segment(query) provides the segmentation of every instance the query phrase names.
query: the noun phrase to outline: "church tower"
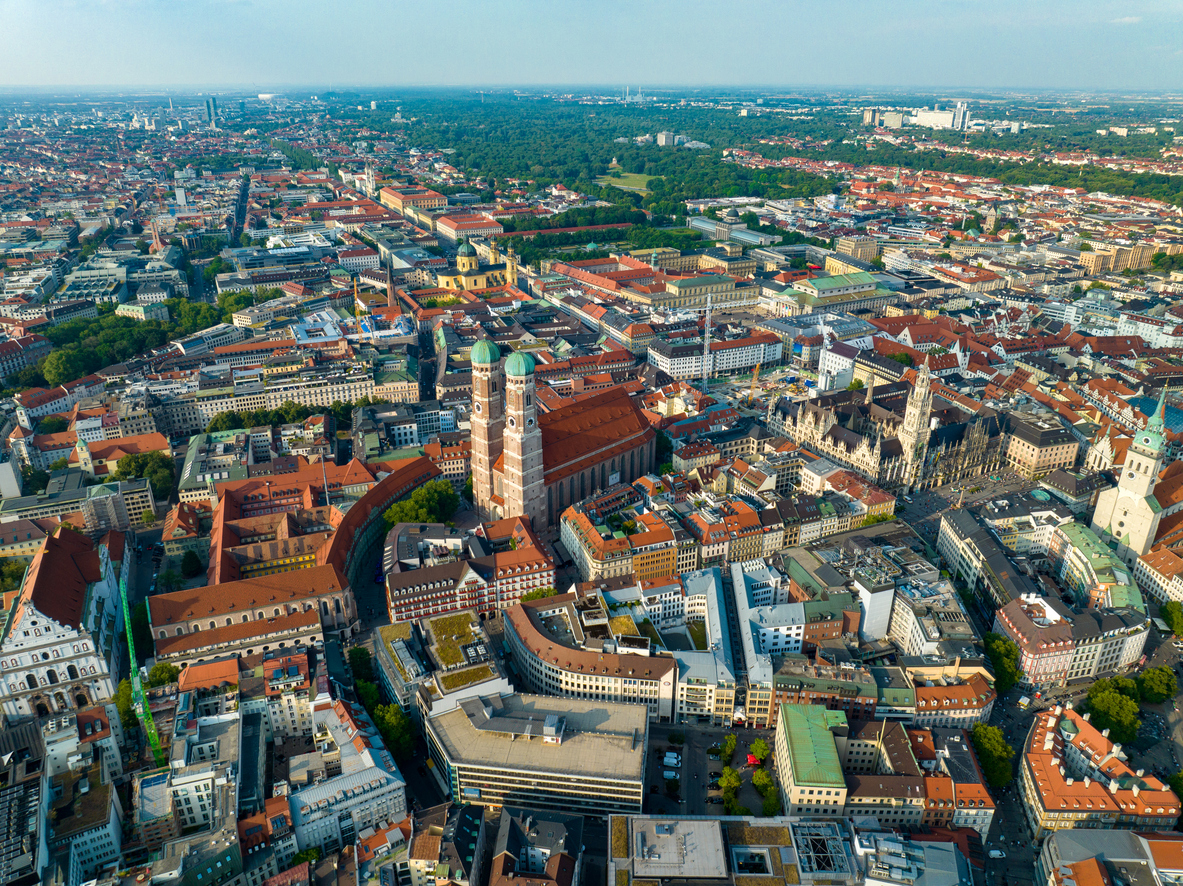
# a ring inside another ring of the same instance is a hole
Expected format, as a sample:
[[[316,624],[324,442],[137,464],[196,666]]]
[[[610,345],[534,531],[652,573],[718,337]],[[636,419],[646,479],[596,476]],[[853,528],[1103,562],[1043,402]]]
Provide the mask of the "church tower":
[[[904,485],[911,486],[917,481],[925,460],[930,433],[930,421],[932,405],[931,383],[933,379],[926,363],[916,374],[916,382],[908,398],[903,424],[897,436],[903,449],[902,458],[905,466]]]
[[[500,367],[500,351],[497,345],[483,338],[474,344],[471,354],[473,385],[471,425],[471,465],[473,480],[473,493],[478,515],[485,520],[493,517],[493,464],[501,454],[503,445],[502,382]]]
[[[1165,448],[1165,424],[1166,392],[1164,388],[1155,410],[1144,430],[1136,432],[1128,449],[1117,487],[1102,491],[1098,498],[1091,529],[1115,547],[1115,555],[1132,568],[1137,558],[1149,552],[1155,540],[1163,511],[1154,496],[1154,489],[1163,466]]]
[[[456,265],[457,269],[461,274],[474,273],[478,270],[479,262],[476,250],[471,243],[465,241],[459,247],[456,254]]]
[[[547,518],[541,433],[537,420],[537,409],[535,398],[534,359],[527,354],[516,352],[507,359],[505,367],[506,401],[503,484],[506,517],[524,515],[530,518],[533,526],[540,530],[547,526]]]
[[[516,254],[512,244],[507,247],[506,262],[506,283],[516,288],[518,285],[518,263]]]

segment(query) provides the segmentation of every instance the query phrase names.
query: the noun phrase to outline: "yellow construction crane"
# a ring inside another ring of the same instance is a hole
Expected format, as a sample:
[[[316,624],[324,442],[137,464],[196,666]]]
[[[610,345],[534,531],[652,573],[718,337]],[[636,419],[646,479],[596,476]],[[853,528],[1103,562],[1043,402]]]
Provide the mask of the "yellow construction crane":
[[[756,400],[756,387],[760,370],[762,364],[758,363],[754,370],[749,393],[747,398],[746,405],[750,407],[754,405]]]

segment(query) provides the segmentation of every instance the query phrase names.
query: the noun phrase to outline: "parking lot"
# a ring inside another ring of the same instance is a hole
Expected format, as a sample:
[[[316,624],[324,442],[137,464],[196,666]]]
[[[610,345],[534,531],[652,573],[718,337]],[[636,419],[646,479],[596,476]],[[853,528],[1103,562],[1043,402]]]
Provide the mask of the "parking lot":
[[[721,792],[708,790],[714,773],[721,773],[726,762],[708,759],[707,751],[712,745],[721,744],[729,731],[735,731],[737,744],[732,766],[739,771],[752,740],[763,738],[771,747],[773,739],[771,730],[740,729],[728,730],[721,727],[683,725],[655,724],[650,727],[650,752],[646,767],[646,792],[644,810],[647,814],[670,815],[723,815],[722,802],[710,802],[711,796],[721,798]],[[681,755],[681,766],[677,769],[680,785],[677,800],[666,794],[663,759],[665,752],[671,748]],[[750,771],[744,771],[744,783],[738,795],[738,802],[759,815],[762,798],[752,785]],[[671,734],[683,735],[686,741],[680,746],[669,741]]]

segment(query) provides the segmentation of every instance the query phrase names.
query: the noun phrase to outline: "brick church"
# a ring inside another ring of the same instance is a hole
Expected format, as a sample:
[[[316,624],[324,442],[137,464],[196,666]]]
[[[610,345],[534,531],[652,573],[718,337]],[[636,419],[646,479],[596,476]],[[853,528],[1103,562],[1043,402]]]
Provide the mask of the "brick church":
[[[553,531],[562,512],[573,503],[616,483],[628,483],[656,469],[656,434],[627,393],[618,387],[554,411],[538,414],[533,357],[518,351],[508,357],[502,370],[499,346],[482,339],[472,349],[473,392],[471,425],[473,490],[477,511],[483,520],[526,515],[540,534]]]

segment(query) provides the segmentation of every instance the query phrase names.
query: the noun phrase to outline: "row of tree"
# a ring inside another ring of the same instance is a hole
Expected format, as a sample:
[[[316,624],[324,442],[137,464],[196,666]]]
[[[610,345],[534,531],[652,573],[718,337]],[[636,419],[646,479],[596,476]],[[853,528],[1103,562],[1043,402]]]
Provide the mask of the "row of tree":
[[[207,434],[244,428],[271,426],[301,422],[314,415],[328,414],[333,417],[339,430],[347,430],[352,427],[352,413],[355,408],[371,405],[376,401],[366,395],[355,401],[334,401],[327,410],[321,407],[313,408],[290,401],[274,409],[261,409],[245,412],[241,412],[232,410],[215,414],[206,429]]]
[[[1020,655],[1017,645],[1004,635],[988,631],[983,638],[983,644],[988,658],[990,659],[994,675],[994,689],[999,696],[1004,695],[1014,687],[1022,676],[1022,672],[1019,667]]]
[[[278,289],[261,291],[257,296],[248,293],[229,293],[219,296],[217,306],[176,298],[164,302],[170,311],[171,321],[138,321],[132,318],[115,316],[113,305],[99,305],[97,318],[74,320],[51,328],[42,333],[54,344],[54,350],[35,365],[11,374],[6,381],[7,395],[32,387],[55,386],[76,380],[107,366],[120,363],[161,347],[171,341],[224,322],[230,322],[233,313],[260,300],[264,301],[282,294]]]
[[[370,715],[386,746],[398,762],[406,762],[414,756],[417,735],[415,724],[402,710],[398,704],[385,705],[381,703],[380,691],[374,680],[373,667],[369,651],[361,647],[354,647],[349,650],[348,656],[358,699]]]

